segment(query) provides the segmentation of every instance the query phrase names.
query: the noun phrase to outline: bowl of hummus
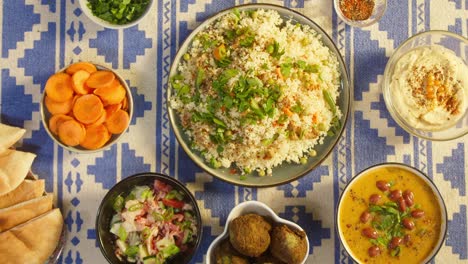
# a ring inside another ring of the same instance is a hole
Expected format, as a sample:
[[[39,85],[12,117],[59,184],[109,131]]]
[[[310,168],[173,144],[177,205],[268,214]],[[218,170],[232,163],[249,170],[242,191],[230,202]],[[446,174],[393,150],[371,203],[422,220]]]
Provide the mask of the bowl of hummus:
[[[410,134],[430,140],[451,140],[466,135],[468,131],[468,117],[467,113],[468,103],[468,40],[454,33],[446,31],[428,31],[413,36],[400,45],[388,62],[384,74],[384,80],[382,86],[382,91],[387,108],[395,121]]]

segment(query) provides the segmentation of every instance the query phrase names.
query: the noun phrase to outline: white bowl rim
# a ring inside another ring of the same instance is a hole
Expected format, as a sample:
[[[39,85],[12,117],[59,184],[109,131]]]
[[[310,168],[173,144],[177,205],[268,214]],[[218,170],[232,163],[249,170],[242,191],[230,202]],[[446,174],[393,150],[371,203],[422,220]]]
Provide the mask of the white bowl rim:
[[[395,162],[386,162],[384,163],[376,164],[365,169],[360,172],[349,181],[346,185],[338,200],[335,212],[335,230],[341,245],[345,248],[345,250],[350,258],[356,263],[360,263],[349,248],[347,244],[343,240],[342,235],[340,231],[339,218],[340,220],[339,211],[342,200],[345,194],[353,184],[354,184],[355,180],[371,171],[381,168],[386,167],[397,167],[409,171],[417,176],[423,180],[431,189],[436,197],[438,201],[439,206],[441,210],[441,228],[436,246],[432,250],[428,256],[424,259],[423,263],[427,263],[433,259],[437,255],[440,250],[447,235],[448,225],[448,215],[446,206],[442,196],[434,182],[423,172],[418,169],[407,164]]]
[[[284,224],[305,232],[300,226],[293,222],[282,218],[277,215],[270,207],[263,203],[259,201],[246,201],[239,204],[232,209],[227,218],[223,232],[213,240],[209,247],[207,251],[206,258],[206,264],[212,263],[211,258],[217,245],[226,238],[228,237],[229,227],[230,222],[235,218],[244,214],[253,213],[269,217],[277,224]],[[308,238],[306,233],[307,253],[303,260],[301,264],[305,263],[309,255],[310,245]]]
[[[128,104],[129,124],[125,130],[121,133],[117,135],[113,142],[107,143],[99,149],[92,150],[82,149],[65,145],[58,138],[58,137],[52,134],[46,121],[46,116],[45,112],[49,110],[47,110],[44,102],[46,93],[44,88],[41,96],[40,107],[41,120],[45,130],[51,139],[56,143],[66,150],[81,154],[86,154],[98,152],[106,150],[119,141],[122,137],[128,130],[131,124],[133,116],[133,98],[130,87],[124,78],[115,70],[106,66],[96,63],[88,61],[76,61],[62,68],[54,73],[52,74],[63,72],[71,65],[75,63],[82,62],[88,62],[94,65],[99,69],[106,70],[113,72],[115,75],[123,85],[126,91],[126,93]]]
[[[463,137],[468,134],[468,128],[463,132],[457,135],[449,137],[432,137],[423,135],[417,132],[419,129],[414,129],[403,122],[400,116],[391,106],[391,100],[389,88],[386,84],[387,78],[391,78],[390,73],[390,65],[397,62],[398,59],[400,59],[403,54],[398,58],[396,58],[393,55],[399,52],[401,48],[414,39],[425,35],[438,34],[444,34],[453,37],[462,41],[468,44],[468,39],[460,35],[450,31],[444,30],[430,30],[426,31],[420,32],[411,36],[398,45],[398,46],[393,52],[386,64],[380,89],[382,93],[384,99],[385,105],[393,120],[404,130],[411,135],[420,138],[432,141],[448,141]],[[461,119],[465,118],[468,114],[468,109],[467,109]],[[468,61],[464,62],[468,64]],[[441,132],[439,131],[433,131],[436,132]],[[445,129],[440,131],[447,130]]]
[[[142,13],[140,17],[130,23],[118,25],[120,24],[113,24],[98,17],[93,14],[91,10],[87,7],[88,0],[78,0],[82,11],[91,21],[105,28],[114,29],[123,29],[131,27],[138,24],[151,10],[153,5],[155,1],[153,0],[149,0],[150,2],[147,7],[145,11]]]

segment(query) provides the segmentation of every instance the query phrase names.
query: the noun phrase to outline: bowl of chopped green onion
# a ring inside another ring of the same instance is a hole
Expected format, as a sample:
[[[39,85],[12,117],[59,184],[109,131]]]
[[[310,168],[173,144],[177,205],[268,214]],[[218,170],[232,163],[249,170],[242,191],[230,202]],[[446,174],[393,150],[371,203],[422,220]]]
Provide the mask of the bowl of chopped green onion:
[[[154,1],[152,0],[79,0],[82,10],[93,22],[106,28],[117,29],[125,28],[133,26],[139,23],[149,12]]]

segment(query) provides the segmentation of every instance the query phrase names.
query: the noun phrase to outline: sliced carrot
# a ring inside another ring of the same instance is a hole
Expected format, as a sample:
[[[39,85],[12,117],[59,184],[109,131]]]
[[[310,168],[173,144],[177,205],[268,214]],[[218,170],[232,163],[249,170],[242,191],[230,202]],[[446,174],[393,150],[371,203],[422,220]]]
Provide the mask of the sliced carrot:
[[[219,45],[221,46],[216,47],[213,51],[213,55],[215,59],[219,61],[219,60],[223,59],[226,55],[226,49],[224,44]]]
[[[85,84],[86,80],[90,77],[90,73],[87,73],[89,72],[83,70],[79,70],[72,75],[72,87],[74,91],[78,94],[86,94],[90,93],[91,89],[87,86]]]
[[[104,108],[102,103],[98,96],[91,94],[86,94],[88,95],[83,95],[78,98],[75,103],[73,107],[73,114],[75,118],[79,121],[84,124],[90,124],[96,122],[102,114]]]
[[[289,117],[293,115],[293,114],[288,107],[284,107],[283,110],[284,113],[288,116],[289,116]]]
[[[93,73],[92,73],[86,82],[87,85],[92,88],[99,88],[111,85],[115,78],[115,76],[112,72],[108,71],[97,71]]]
[[[72,119],[64,122],[58,128],[58,134],[61,142],[69,146],[76,146],[80,144],[85,138],[86,134],[86,130],[83,129],[82,125],[78,122],[76,120]]]
[[[53,101],[50,97],[46,95],[45,98],[45,105],[47,109],[52,115],[61,114],[65,114],[69,113],[72,109],[73,105],[73,98],[67,101],[63,102],[59,102]]]
[[[113,114],[111,116],[107,117],[105,124],[110,133],[115,134],[119,134],[125,131],[126,130],[128,126],[130,121],[128,113],[125,111],[120,109]]]
[[[110,138],[110,135],[107,128],[103,124],[95,126],[89,127],[86,130],[86,136],[84,140],[79,144],[84,148],[92,150],[100,148],[105,145]]]
[[[126,95],[126,91],[125,89],[117,79],[114,79],[114,80],[111,85],[102,87],[95,89],[93,93],[99,96],[104,103],[107,104],[117,104],[121,102],[125,97]]]
[[[118,110],[122,109],[122,104],[120,103],[118,104],[114,104],[105,106],[105,110],[108,117],[109,117]]]
[[[71,78],[68,74],[64,73],[57,73],[48,78],[45,87],[45,91],[47,95],[54,101],[59,102],[64,102],[70,100],[73,96],[74,92],[72,86]]]
[[[72,75],[78,71],[83,70],[89,73],[92,73],[97,71],[97,69],[95,65],[91,63],[87,62],[78,62],[71,65],[66,69],[66,73]]]
[[[51,132],[55,135],[59,134],[58,133],[58,127],[64,122],[70,120],[74,119],[73,118],[67,115],[63,114],[55,114],[57,115],[53,115],[49,120],[49,128]]]
[[[122,104],[121,109],[125,110],[126,112],[128,109],[128,101],[127,96],[125,96],[121,103]]]
[[[86,129],[87,128],[100,125],[104,123],[106,120],[107,115],[106,111],[102,111],[102,113],[100,117],[94,122],[90,124],[86,125]]]
[[[283,74],[281,72],[281,68],[279,67],[277,67],[275,71],[279,78],[279,79],[284,80]]]

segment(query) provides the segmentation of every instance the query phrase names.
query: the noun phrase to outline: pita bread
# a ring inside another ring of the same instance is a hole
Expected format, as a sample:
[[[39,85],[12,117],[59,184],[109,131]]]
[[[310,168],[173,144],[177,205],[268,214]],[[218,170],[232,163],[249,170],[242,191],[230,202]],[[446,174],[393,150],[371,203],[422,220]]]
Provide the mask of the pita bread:
[[[10,126],[3,124],[0,123],[0,153],[14,145],[21,137],[25,134],[26,130],[21,128]]]
[[[48,193],[47,195],[40,197],[24,202],[17,204],[13,206],[2,209],[0,209],[0,233],[15,226],[25,222],[52,209],[53,200],[53,195]]]
[[[8,149],[1,153],[0,154],[0,195],[3,195],[13,190],[18,187],[25,178],[29,171],[31,167],[33,161],[36,155],[32,153],[25,152]]]
[[[59,209],[54,209],[23,224],[15,227],[7,231],[0,233],[0,259],[3,264],[44,264],[56,248],[63,228],[63,219]]]
[[[26,179],[14,190],[6,194],[0,196],[0,209],[8,207],[22,202],[36,198],[42,196],[45,190],[45,180],[30,180]]]

